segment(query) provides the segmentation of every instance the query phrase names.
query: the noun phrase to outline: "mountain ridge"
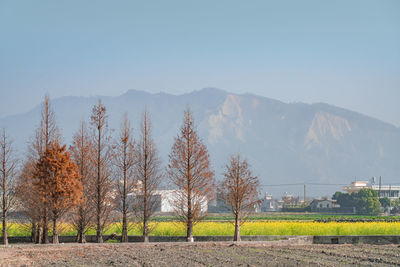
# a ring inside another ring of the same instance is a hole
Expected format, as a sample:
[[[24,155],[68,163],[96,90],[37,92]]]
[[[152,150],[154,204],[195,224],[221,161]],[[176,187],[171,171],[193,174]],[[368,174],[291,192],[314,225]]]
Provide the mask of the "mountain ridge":
[[[289,103],[249,93],[237,94],[213,88],[204,89],[178,95],[163,92],[153,93],[137,90],[129,90],[119,96],[67,96],[53,99],[52,104],[55,110],[57,122],[61,129],[66,143],[70,144],[73,132],[78,128],[80,119],[88,121],[92,107],[97,103],[98,99],[102,99],[109,113],[110,127],[118,131],[120,120],[123,113],[127,112],[136,133],[142,112],[145,106],[149,111],[153,122],[154,137],[165,166],[170,148],[182,122],[183,111],[187,105],[191,106],[199,133],[208,148],[219,179],[229,154],[239,151],[249,160],[263,184],[310,182],[335,183],[349,183],[354,176],[368,178],[375,176],[387,177],[387,181],[394,182],[400,177],[400,129],[394,125],[359,113],[324,103],[305,104],[301,102]],[[0,118],[0,127],[6,126],[13,137],[20,151],[26,149],[26,143],[33,134],[35,128],[39,123],[40,105],[25,113]],[[283,188],[263,188],[263,191],[291,192],[301,194],[302,189]],[[330,192],[328,187],[315,193]]]

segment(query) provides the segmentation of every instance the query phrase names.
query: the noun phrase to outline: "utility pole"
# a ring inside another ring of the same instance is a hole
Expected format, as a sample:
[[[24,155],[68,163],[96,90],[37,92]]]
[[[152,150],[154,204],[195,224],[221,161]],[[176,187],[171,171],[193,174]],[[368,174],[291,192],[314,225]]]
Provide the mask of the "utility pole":
[[[306,184],[304,184],[304,204],[306,204]]]
[[[391,202],[390,198],[391,196],[391,185],[389,185],[389,214],[390,216],[391,206]]]
[[[379,199],[381,196],[381,175],[379,178],[379,184],[378,197]]]

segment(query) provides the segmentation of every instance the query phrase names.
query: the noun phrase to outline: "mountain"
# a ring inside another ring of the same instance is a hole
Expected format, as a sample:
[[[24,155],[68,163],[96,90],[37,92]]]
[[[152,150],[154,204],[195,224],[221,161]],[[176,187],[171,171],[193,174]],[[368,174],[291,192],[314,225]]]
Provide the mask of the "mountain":
[[[373,176],[382,176],[384,183],[399,183],[400,173],[400,129],[392,125],[358,113],[323,103],[312,104],[296,103],[285,103],[264,97],[248,94],[239,95],[212,88],[202,90],[180,95],[161,93],[153,94],[142,91],[131,90],[120,96],[114,97],[103,96],[83,97],[61,97],[52,101],[58,124],[62,130],[65,142],[69,145],[73,134],[82,119],[88,121],[92,107],[101,99],[106,106],[109,116],[109,124],[117,133],[122,115],[127,112],[136,133],[142,112],[146,106],[150,113],[153,125],[153,134],[161,156],[165,165],[174,139],[182,122],[184,109],[188,104],[193,112],[200,135],[208,147],[217,178],[221,178],[224,165],[230,154],[239,151],[248,159],[263,185],[309,183],[307,195],[323,196],[330,195],[342,187],[311,185],[311,183],[338,184],[348,184],[356,177],[360,179],[369,179]],[[27,143],[39,121],[40,105],[26,113],[0,119],[0,127],[5,126],[13,137],[20,152],[26,150]],[[299,185],[266,186],[261,190],[279,194],[286,192],[303,196],[303,186]]]

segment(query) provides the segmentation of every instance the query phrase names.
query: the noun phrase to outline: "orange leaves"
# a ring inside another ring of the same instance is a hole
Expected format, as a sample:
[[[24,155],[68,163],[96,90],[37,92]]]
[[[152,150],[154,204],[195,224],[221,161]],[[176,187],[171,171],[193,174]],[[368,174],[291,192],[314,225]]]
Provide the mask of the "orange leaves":
[[[80,200],[82,192],[82,185],[77,165],[72,161],[65,145],[61,146],[58,142],[54,142],[47,148],[45,152],[36,163],[34,176],[36,179],[34,185],[39,194],[41,201],[47,204],[54,215],[59,216],[67,210],[78,203]]]

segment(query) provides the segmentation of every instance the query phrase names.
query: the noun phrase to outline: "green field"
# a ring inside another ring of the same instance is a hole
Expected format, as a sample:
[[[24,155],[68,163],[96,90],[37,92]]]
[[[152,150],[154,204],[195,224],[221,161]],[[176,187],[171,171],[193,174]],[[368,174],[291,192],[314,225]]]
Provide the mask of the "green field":
[[[389,220],[387,221],[396,220],[400,220],[400,216],[377,216],[355,215],[345,215],[327,214],[305,213],[281,213],[276,212],[272,213],[262,213],[248,217],[248,221],[304,221],[335,220]],[[203,219],[205,221],[233,221],[234,217],[230,214],[211,214]],[[172,216],[155,216],[152,220],[160,222],[165,222],[176,221],[176,217]]]
[[[279,221],[253,221],[245,223],[241,229],[241,235],[400,235],[400,222],[325,222],[303,221]],[[233,235],[234,227],[231,222],[215,222],[206,221],[194,225],[194,236],[200,236]],[[186,228],[184,224],[177,222],[153,222],[149,225],[154,229],[151,234],[154,236],[186,236]],[[10,223],[8,232],[9,236],[30,236],[30,224]],[[76,231],[72,228],[70,224],[64,223],[59,225],[59,235],[76,235]],[[105,230],[104,234],[121,233],[121,223],[111,223]],[[129,228],[129,235],[141,235],[140,227],[132,223]],[[88,235],[95,235],[95,228],[88,230]]]

